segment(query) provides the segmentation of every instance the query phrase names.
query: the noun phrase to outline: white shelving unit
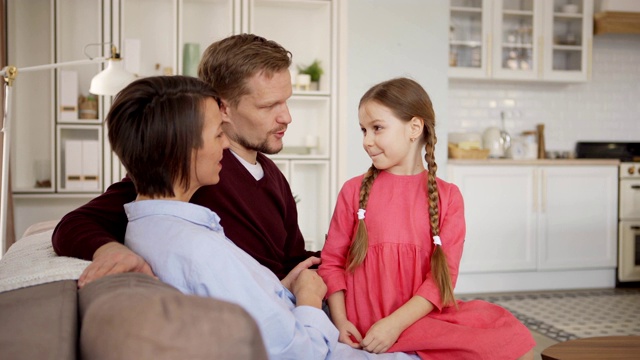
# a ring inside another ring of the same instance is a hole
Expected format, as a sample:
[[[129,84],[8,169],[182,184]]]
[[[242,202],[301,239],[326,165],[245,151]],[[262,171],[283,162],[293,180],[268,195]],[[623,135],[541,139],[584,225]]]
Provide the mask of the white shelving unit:
[[[44,0],[36,1],[8,0],[8,45],[9,63],[21,67],[84,59],[85,45],[112,41],[121,52],[128,70],[141,76],[182,74],[185,67],[185,48],[194,49],[197,62],[208,45],[232,34],[251,32],[278,42],[293,54],[292,75],[296,73],[297,65],[307,65],[318,59],[324,71],[317,90],[295,90],[288,104],[293,120],[285,135],[283,152],[272,157],[283,171],[299,199],[300,227],[310,249],[321,249],[337,191],[336,131],[337,119],[337,0]],[[17,213],[30,214],[17,225],[18,234],[32,222],[46,217],[59,217],[103,192],[110,184],[121,179],[126,174],[109,148],[103,121],[110,104],[111,98],[99,98],[98,119],[81,119],[73,114],[73,100],[69,105],[70,89],[87,96],[91,78],[101,70],[102,65],[83,65],[54,70],[20,74],[15,86],[12,162],[12,181]],[[77,170],[68,161],[67,148],[77,146],[77,141],[97,141],[101,150],[95,158],[99,169],[99,186],[95,190],[69,182],[69,169]],[[93,57],[108,53],[109,46],[97,46],[85,49]],[[44,187],[36,185],[36,178],[49,177]],[[77,85],[63,71],[71,71],[77,80]],[[33,206],[39,199],[43,200],[41,210]]]

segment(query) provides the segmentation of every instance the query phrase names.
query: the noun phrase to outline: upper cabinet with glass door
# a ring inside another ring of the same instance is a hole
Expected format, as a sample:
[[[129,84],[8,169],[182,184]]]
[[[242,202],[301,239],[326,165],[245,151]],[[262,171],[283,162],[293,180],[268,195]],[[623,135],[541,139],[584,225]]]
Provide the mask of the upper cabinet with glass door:
[[[491,32],[488,26],[491,22],[491,0],[451,0],[450,15],[449,54],[449,77],[472,78],[486,78],[490,73],[488,53],[491,42]]]
[[[543,42],[545,51],[543,55],[544,63],[543,75],[545,79],[561,81],[585,81],[589,79],[590,73],[593,31],[593,0],[551,0],[550,5],[544,8],[544,21],[552,25],[544,28]]]
[[[540,78],[540,61],[541,43],[534,40],[540,38],[540,32],[543,1],[537,0],[494,0],[492,33],[496,35],[492,53],[494,72],[493,77],[500,79],[516,79],[523,80]]]
[[[593,5],[593,0],[451,0],[450,69],[450,78],[466,78],[555,81],[587,81],[589,69]]]

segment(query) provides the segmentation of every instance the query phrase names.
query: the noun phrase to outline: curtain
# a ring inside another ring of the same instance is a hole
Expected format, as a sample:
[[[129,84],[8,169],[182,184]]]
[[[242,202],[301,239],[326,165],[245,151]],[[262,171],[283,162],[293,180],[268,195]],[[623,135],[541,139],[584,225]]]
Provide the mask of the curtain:
[[[0,238],[5,237],[5,248],[0,250],[4,253],[15,241],[15,234],[13,212],[13,199],[10,180],[11,178],[9,173],[9,182],[7,210],[6,234],[0,234]],[[0,69],[5,67],[7,65],[6,42],[7,33],[6,30],[7,25],[6,16],[6,0],[0,0]],[[4,82],[0,88],[0,109],[0,114],[4,114]],[[0,162],[2,162],[2,144],[4,137],[0,139]],[[4,126],[2,117],[0,117],[0,126]],[[0,164],[1,167],[4,164]]]

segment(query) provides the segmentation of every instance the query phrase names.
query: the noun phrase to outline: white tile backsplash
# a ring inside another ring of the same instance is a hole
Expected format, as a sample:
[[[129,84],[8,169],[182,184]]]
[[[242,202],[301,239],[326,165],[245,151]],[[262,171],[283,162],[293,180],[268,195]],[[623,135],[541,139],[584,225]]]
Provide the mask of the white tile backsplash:
[[[595,35],[593,42],[592,80],[586,83],[570,84],[482,81],[450,81],[448,104],[449,119],[448,132],[477,131],[481,133],[489,126],[500,126],[500,109],[508,112],[505,118],[506,130],[513,135],[526,130],[534,130],[538,123],[545,123],[545,140],[547,150],[573,150],[577,141],[640,141],[640,35]],[[515,100],[515,107],[504,107],[504,99]]]

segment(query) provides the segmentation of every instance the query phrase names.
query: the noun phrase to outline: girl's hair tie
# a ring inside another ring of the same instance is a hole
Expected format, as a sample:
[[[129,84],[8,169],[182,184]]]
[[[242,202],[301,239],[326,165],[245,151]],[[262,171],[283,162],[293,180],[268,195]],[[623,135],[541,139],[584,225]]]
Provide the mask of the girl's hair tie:
[[[361,220],[365,219],[365,214],[366,210],[364,209],[358,209],[357,215],[359,220]]]
[[[440,237],[436,235],[437,236],[433,236],[433,243],[438,246],[441,246],[442,244]]]

